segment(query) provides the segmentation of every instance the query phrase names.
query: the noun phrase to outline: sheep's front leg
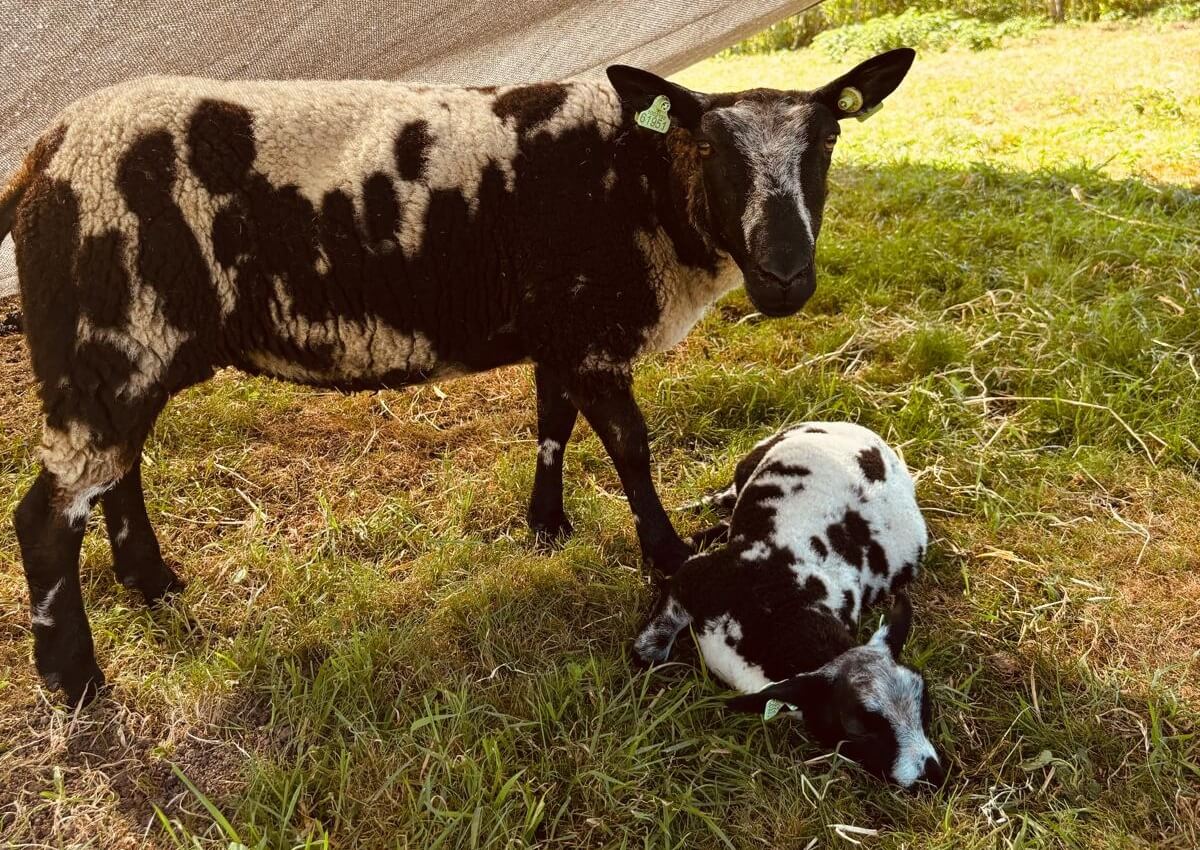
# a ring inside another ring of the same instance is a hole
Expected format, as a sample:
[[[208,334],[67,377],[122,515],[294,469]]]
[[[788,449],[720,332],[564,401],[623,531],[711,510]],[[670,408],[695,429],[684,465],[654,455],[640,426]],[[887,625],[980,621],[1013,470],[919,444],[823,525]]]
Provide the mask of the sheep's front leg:
[[[541,367],[535,367],[537,403],[538,456],[527,519],[536,541],[542,545],[564,540],[573,532],[563,507],[563,468],[565,449],[574,427],[578,413],[563,384]]]
[[[622,373],[604,373],[601,377],[593,374],[568,382],[568,394],[600,438],[615,466],[634,517],[644,561],[648,567],[667,575],[672,574],[693,551],[675,532],[659,499],[651,476],[649,444],[645,422],[634,398],[630,376]]]
[[[677,635],[692,622],[692,616],[676,597],[668,587],[662,594],[656,603],[653,611],[634,642],[633,651],[634,660],[643,665],[649,666],[667,661]]]

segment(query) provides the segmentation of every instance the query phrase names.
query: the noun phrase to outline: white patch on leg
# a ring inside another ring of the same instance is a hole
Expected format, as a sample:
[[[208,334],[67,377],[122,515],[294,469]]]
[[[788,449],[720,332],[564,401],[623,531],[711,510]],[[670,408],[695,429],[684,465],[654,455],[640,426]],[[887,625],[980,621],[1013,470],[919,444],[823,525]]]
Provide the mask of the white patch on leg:
[[[123,517],[122,520],[121,525],[114,538],[114,544],[118,546],[122,545],[128,537],[129,531],[129,523],[128,518]]]
[[[63,510],[63,515],[69,525],[74,526],[86,520],[97,498],[112,487],[113,483],[88,487],[76,494]]]
[[[539,445],[539,453],[540,462],[545,466],[552,466],[555,461],[555,456],[562,448],[562,444],[555,440],[551,439],[545,439]]]
[[[47,593],[40,602],[33,606],[32,624],[48,627],[53,627],[55,622],[50,613],[51,607],[58,593],[64,585],[66,577],[60,579]]]

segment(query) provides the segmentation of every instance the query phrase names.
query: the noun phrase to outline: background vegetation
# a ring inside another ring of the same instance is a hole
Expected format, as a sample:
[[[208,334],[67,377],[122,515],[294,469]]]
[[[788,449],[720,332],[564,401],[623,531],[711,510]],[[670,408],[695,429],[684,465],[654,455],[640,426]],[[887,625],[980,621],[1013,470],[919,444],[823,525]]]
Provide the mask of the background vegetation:
[[[1005,39],[1066,22],[1112,21],[1145,16],[1157,23],[1200,20],[1200,2],[1175,0],[972,0],[957,3],[946,0],[919,0],[909,3],[892,0],[826,0],[814,8],[788,18],[728,49],[727,55],[752,54],[794,49],[812,44],[835,60],[849,55],[862,58],[892,47],[908,46],[924,50],[943,50],[953,46],[975,50],[996,47]]]
[[[34,679],[25,588],[9,523],[0,523],[0,845],[120,847],[673,848],[1193,848],[1200,845],[1200,403],[1200,89],[1200,29],[1148,20],[1047,29],[994,50],[922,54],[904,86],[870,122],[848,122],[836,155],[815,300],[800,316],[768,322],[733,293],[672,354],[646,361],[638,377],[665,503],[677,506],[727,481],[740,452],[787,421],[849,418],[875,428],[904,450],[935,538],[914,594],[918,614],[909,658],[926,669],[936,701],[935,736],[952,761],[951,782],[939,795],[901,796],[809,747],[794,724],[723,714],[720,687],[688,658],[650,675],[634,671],[625,650],[651,597],[640,578],[635,534],[615,475],[595,437],[582,426],[566,457],[575,540],[553,555],[534,552],[521,520],[534,466],[532,381],[524,368],[409,391],[343,396],[227,373],[173,401],[145,452],[151,518],[190,586],[172,607],[151,613],[114,582],[99,520],[85,542],[84,592],[113,695],[75,717],[54,706]],[[0,340],[0,515],[7,515],[33,476],[38,417],[22,340]],[[683,83],[705,90],[819,85],[845,69],[816,51],[716,58],[679,75]],[[684,532],[704,520],[679,516]]]

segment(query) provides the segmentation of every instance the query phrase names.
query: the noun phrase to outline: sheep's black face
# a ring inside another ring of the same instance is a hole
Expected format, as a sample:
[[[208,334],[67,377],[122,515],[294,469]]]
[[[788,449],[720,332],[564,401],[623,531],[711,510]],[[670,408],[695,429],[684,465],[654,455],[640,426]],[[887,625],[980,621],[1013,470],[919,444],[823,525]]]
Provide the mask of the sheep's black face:
[[[786,316],[798,311],[815,291],[815,249],[822,222],[828,171],[839,125],[831,109],[802,95],[777,92],[758,92],[706,111],[694,136],[700,155],[713,239],[737,261],[744,277],[746,290],[754,305],[767,316]]]
[[[632,112],[646,109],[659,94],[669,97],[672,126],[688,131],[693,156],[698,157],[701,187],[707,207],[707,221],[694,223],[737,262],[744,276],[747,293],[757,308],[771,317],[796,313],[815,292],[815,254],[825,202],[827,175],[841,120],[873,110],[897,87],[913,63],[914,51],[903,47],[872,58],[818,90],[790,92],[762,89],[730,94],[701,95],[643,71],[625,66],[611,66],[607,73],[621,99]]]
[[[920,782],[940,787],[946,777],[941,758],[928,737],[932,704],[923,676],[898,660],[911,623],[911,608],[906,597],[900,596],[887,621],[866,644],[843,653],[819,669],[772,685],[759,692],[730,700],[731,708],[760,712],[770,698],[798,707],[811,735],[829,749],[840,746],[840,752],[880,778],[910,790]]]

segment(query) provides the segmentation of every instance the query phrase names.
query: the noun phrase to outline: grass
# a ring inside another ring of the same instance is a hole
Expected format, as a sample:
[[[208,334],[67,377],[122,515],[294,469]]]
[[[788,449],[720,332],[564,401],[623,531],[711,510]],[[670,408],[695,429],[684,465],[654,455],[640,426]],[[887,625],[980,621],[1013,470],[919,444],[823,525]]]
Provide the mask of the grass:
[[[594,435],[583,428],[568,453],[568,505],[577,536],[559,553],[536,554],[521,521],[534,461],[531,376],[523,368],[406,392],[341,396],[226,373],[172,402],[144,456],[151,517],[190,587],[173,607],[151,614],[111,580],[107,545],[98,527],[86,539],[83,579],[99,656],[114,686],[112,698],[73,717],[50,704],[32,672],[24,585],[9,524],[0,525],[0,837],[14,847],[648,847],[1190,848],[1200,843],[1200,524],[1200,372],[1200,93],[1200,29],[1143,23],[1054,29],[1003,50],[923,57],[888,107],[868,123],[848,125],[836,157],[817,297],[799,317],[761,321],[740,292],[727,298],[674,353],[645,362],[637,378],[665,503],[678,505],[727,480],[740,452],[785,421],[841,417],[867,423],[903,448],[936,539],[914,593],[918,617],[909,653],[934,683],[936,738],[952,758],[953,780],[938,796],[900,796],[808,746],[794,725],[723,714],[720,686],[687,658],[650,676],[632,670],[625,651],[650,597],[639,576],[636,540],[616,477]],[[0,339],[0,513],[7,514],[34,474],[37,415],[22,341]],[[696,88],[818,85],[839,71],[816,53],[710,60],[678,77]]]

